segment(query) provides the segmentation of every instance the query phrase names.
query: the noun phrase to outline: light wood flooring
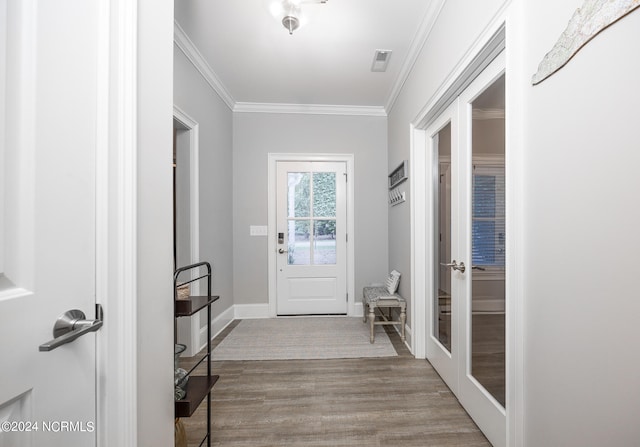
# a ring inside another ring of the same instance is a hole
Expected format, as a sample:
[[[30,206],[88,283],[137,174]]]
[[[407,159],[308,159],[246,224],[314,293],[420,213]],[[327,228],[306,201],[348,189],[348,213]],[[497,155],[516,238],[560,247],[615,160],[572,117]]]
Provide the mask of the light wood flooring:
[[[491,446],[486,439],[427,361],[414,359],[393,328],[385,327],[399,357],[361,359],[262,361],[213,361],[213,370],[221,377],[212,392],[212,445],[224,447],[285,447],[355,446],[360,447],[391,446],[423,447],[434,446]],[[183,419],[191,446],[197,446],[204,436],[206,428],[206,406],[204,402],[192,417]],[[222,340],[239,321],[235,321],[214,340],[214,346]],[[188,367],[189,358],[182,362]]]

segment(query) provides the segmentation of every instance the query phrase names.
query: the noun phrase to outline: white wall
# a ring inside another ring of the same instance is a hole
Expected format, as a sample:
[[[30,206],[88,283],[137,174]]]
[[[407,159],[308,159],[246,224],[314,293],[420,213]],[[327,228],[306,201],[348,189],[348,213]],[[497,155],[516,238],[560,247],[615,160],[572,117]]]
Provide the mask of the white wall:
[[[524,187],[525,339],[524,354],[525,376],[525,437],[527,446],[637,446],[640,439],[640,385],[640,357],[637,352],[640,339],[640,303],[635,270],[637,252],[640,248],[640,209],[638,205],[640,153],[640,129],[638,125],[638,105],[640,101],[640,9],[636,11],[600,34],[580,51],[564,68],[538,86],[532,87],[528,81],[545,53],[549,51],[581,1],[540,0],[535,2],[524,2],[522,33],[525,79],[511,88],[521,89],[524,100],[521,108],[526,133],[522,137],[524,156]]]
[[[360,301],[363,286],[375,282],[382,282],[388,274],[387,221],[387,178],[386,145],[387,136],[386,117],[322,115],[303,115],[268,113],[235,113],[234,120],[233,188],[234,194],[234,291],[236,304],[268,304],[268,274],[267,237],[249,237],[249,225],[267,225],[267,153],[321,153],[354,154],[355,186],[355,280],[356,300]]]
[[[214,319],[234,304],[233,282],[232,209],[233,194],[231,189],[232,181],[232,112],[213,90],[180,49],[174,45],[174,104],[199,125],[199,190],[200,260],[211,262],[213,269],[212,291],[221,298],[212,306],[212,315]],[[201,324],[206,323],[206,318],[201,318]]]
[[[138,226],[137,269],[138,302],[137,309],[137,372],[138,410],[137,418],[138,446],[173,446],[173,420],[174,416],[172,360],[173,324],[172,277],[173,273],[172,236],[172,76],[173,1],[139,0],[138,5],[138,170],[137,222]],[[105,310],[106,320],[118,317]]]

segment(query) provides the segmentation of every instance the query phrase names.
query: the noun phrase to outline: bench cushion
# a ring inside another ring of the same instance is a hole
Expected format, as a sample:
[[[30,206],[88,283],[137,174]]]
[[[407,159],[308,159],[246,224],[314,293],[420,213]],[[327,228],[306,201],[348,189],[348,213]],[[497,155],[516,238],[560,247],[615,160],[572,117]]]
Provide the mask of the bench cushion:
[[[377,302],[381,300],[394,300],[398,302],[405,302],[406,300],[397,293],[389,294],[386,287],[363,287],[363,299],[368,303],[373,303]]]

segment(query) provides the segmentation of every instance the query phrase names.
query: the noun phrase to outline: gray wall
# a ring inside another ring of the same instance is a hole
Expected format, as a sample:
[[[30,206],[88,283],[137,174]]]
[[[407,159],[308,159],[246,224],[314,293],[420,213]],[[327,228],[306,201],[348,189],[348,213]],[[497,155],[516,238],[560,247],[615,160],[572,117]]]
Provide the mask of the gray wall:
[[[249,236],[249,225],[267,225],[267,153],[321,153],[354,154],[355,188],[355,290],[359,300],[363,285],[384,281],[388,273],[387,218],[387,179],[386,144],[387,137],[386,118],[378,117],[324,115],[304,115],[265,113],[236,113],[234,119],[234,139],[233,180],[234,202],[233,212],[234,226],[234,284],[235,304],[268,304],[268,277],[267,238]]]
[[[212,263],[214,274],[212,287],[213,293],[221,297],[212,308],[214,318],[233,305],[233,249],[231,235],[233,231],[232,214],[232,131],[233,125],[232,112],[213,90],[182,52],[174,44],[174,104],[199,124],[199,164],[200,260]]]

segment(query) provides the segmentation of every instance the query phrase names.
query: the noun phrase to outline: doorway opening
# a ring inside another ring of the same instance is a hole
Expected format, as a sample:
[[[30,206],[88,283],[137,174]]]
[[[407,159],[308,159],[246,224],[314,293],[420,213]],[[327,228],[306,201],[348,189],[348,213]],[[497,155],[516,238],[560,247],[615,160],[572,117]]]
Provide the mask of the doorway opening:
[[[412,235],[414,249],[412,267],[415,280],[412,313],[416,335],[414,349],[416,356],[428,359],[494,446],[506,445],[506,283],[506,232],[505,97],[506,63],[504,41],[504,27],[498,31],[469,63],[468,67],[453,81],[442,98],[425,108],[426,112],[417,118],[412,133],[411,164],[414,169]]]
[[[173,136],[173,241],[174,270],[200,261],[199,254],[199,153],[198,147],[199,135],[199,124],[181,110],[174,106]],[[206,318],[201,318],[199,313],[188,318],[178,318],[177,334],[178,342],[187,345],[185,356],[193,356],[205,345],[207,324]],[[200,281],[196,281],[190,284],[190,295],[199,295]]]

